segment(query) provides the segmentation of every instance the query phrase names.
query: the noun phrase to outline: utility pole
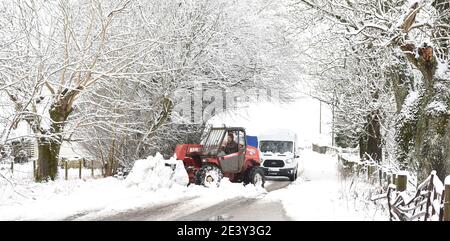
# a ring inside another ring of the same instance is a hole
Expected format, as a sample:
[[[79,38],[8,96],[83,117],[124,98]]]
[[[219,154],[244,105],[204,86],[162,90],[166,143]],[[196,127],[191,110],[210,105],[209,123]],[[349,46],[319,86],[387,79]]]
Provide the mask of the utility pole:
[[[319,134],[322,134],[322,102],[323,101],[319,100],[320,104],[319,123]]]
[[[335,124],[334,121],[334,115],[335,109],[334,104],[333,102],[332,109],[332,131],[331,129],[332,133],[332,146],[335,146],[335,139],[334,124]]]

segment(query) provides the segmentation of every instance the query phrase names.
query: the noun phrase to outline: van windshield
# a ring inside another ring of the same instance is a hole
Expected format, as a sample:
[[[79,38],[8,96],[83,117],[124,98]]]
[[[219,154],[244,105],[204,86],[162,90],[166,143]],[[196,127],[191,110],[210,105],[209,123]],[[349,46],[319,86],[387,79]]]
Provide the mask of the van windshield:
[[[262,152],[281,153],[279,154],[289,153],[293,153],[293,142],[289,141],[260,141],[260,151]]]

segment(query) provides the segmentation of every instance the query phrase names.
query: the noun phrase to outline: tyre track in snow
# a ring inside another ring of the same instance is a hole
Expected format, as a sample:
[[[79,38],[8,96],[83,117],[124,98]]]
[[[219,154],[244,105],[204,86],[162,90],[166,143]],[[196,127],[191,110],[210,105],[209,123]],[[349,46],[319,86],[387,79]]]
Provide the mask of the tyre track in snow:
[[[264,195],[254,198],[246,198],[238,197],[224,201],[176,219],[176,221],[256,221],[285,221],[290,220],[287,216],[282,206],[281,202],[265,202]],[[287,187],[290,183],[289,181],[281,181],[270,181],[266,186],[266,190],[270,192]]]
[[[255,198],[250,198],[238,197],[214,203],[211,205],[198,205],[198,197],[193,197],[176,201],[166,205],[161,205],[129,211],[106,217],[100,217],[93,220],[101,221],[174,221],[176,220],[183,221],[235,220],[267,220],[274,221],[289,220],[280,202],[266,202],[263,200],[264,194]],[[291,183],[288,181],[283,181],[276,180],[268,182],[265,189],[270,192],[287,187]],[[83,217],[78,217],[74,220],[84,220]]]
[[[117,221],[124,220],[122,221],[146,220],[148,216],[154,216],[161,217],[170,216],[174,209],[175,209],[184,203],[191,202],[189,201],[194,200],[198,197],[193,197],[183,198],[163,204],[153,205],[149,207],[144,207],[131,210],[127,210],[119,212],[117,214],[106,216],[99,214],[96,217],[96,212],[100,212],[103,210],[100,210],[88,213],[84,213],[72,216],[64,220],[67,221],[79,221],[83,220],[100,221]]]

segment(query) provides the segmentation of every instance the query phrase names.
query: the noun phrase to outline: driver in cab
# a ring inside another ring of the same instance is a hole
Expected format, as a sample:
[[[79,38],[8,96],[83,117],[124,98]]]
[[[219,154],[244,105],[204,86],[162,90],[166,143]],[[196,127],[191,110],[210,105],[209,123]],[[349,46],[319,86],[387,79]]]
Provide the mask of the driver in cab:
[[[234,139],[234,134],[230,132],[229,134],[228,132],[228,137],[226,142],[224,146],[222,146],[222,148],[226,155],[227,155],[231,154],[236,153],[239,151],[239,147],[237,142]]]

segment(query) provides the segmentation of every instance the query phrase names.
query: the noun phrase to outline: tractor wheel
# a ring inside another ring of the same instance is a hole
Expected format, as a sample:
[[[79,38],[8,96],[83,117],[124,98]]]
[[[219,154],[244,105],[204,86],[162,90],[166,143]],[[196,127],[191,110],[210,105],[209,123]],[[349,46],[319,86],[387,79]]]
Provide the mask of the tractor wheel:
[[[208,164],[203,166],[196,172],[195,179],[195,184],[200,185],[202,185],[206,187],[219,187],[221,181],[223,177],[223,173],[221,169],[215,165],[212,165]]]
[[[244,179],[244,185],[250,184],[250,183],[255,185],[258,186],[264,187],[265,181],[264,171],[260,168],[256,166],[252,167],[246,171]]]

